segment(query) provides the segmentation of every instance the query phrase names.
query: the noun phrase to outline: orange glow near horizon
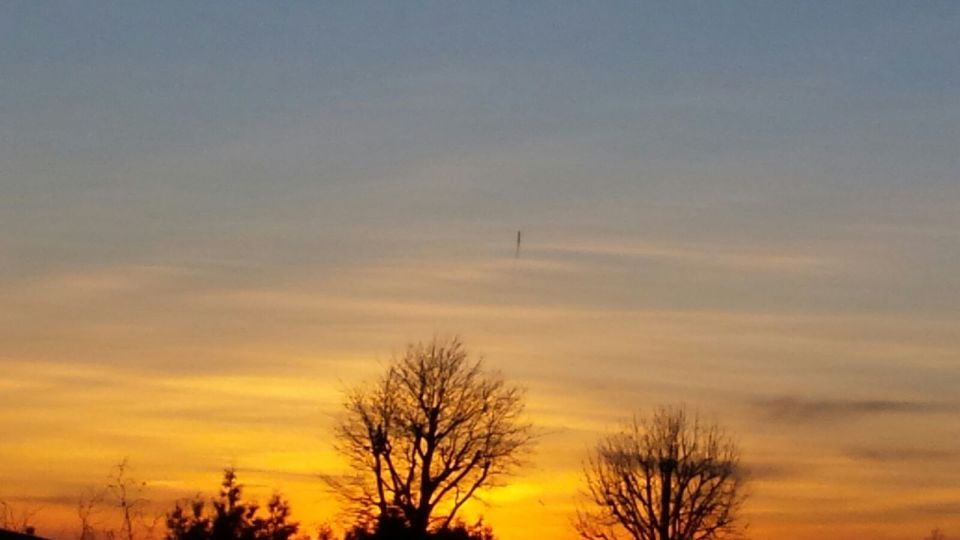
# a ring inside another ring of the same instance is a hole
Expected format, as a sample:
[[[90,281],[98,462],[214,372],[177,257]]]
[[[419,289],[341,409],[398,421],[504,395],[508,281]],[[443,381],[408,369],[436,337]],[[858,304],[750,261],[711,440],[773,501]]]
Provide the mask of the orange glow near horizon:
[[[105,484],[111,466],[126,456],[132,477],[146,482],[152,512],[167,510],[175,499],[216,492],[222,467],[236,467],[250,497],[263,501],[275,489],[291,499],[294,515],[309,532],[320,523],[343,524],[342,508],[320,477],[344,471],[330,438],[344,388],[377,376],[393,352],[413,338],[425,312],[480,336],[466,344],[472,352],[484,354],[487,365],[528,388],[528,415],[541,435],[529,467],[504,487],[484,494],[484,503],[467,505],[463,514],[468,520],[481,516],[506,540],[526,537],[533,522],[539,535],[574,539],[571,521],[579,496],[580,463],[591,444],[631,414],[664,403],[683,401],[732,430],[743,446],[745,464],[755,475],[745,513],[751,538],[813,539],[821,536],[899,538],[929,527],[921,512],[909,517],[890,507],[890,523],[882,523],[889,501],[899,496],[933,507],[950,503],[955,492],[948,482],[937,492],[941,471],[914,463],[906,467],[852,448],[840,453],[833,449],[838,427],[852,441],[890,424],[930,434],[930,428],[896,412],[874,418],[843,408],[844,400],[819,404],[804,391],[803,379],[789,380],[773,376],[784,367],[766,363],[767,351],[788,345],[815,357],[856,351],[868,360],[877,355],[909,355],[937,340],[953,340],[956,336],[930,334],[931,327],[875,317],[851,319],[688,312],[571,311],[563,307],[533,310],[505,306],[506,318],[498,310],[437,303],[407,309],[408,326],[377,303],[349,305],[349,309],[395,319],[396,342],[373,355],[360,349],[320,357],[307,354],[313,340],[285,342],[286,357],[268,355],[270,348],[238,333],[238,350],[223,344],[186,344],[225,359],[212,371],[181,364],[178,376],[159,365],[140,370],[106,363],[62,363],[5,358],[0,382],[7,400],[0,417],[13,435],[0,449],[0,473],[5,478],[3,498],[18,506],[39,510],[34,520],[44,532],[66,538],[76,526],[75,501],[87,488]],[[900,339],[898,348],[876,349],[853,345],[865,333]],[[295,313],[332,305],[303,295],[296,306],[270,309]],[[910,493],[895,478],[909,473],[922,483]],[[498,340],[497,333],[518,321],[526,321],[523,335],[511,330]],[[735,391],[738,383],[759,389],[746,400]],[[716,376],[739,382],[716,392]],[[278,295],[255,299],[254,306],[272,306]],[[590,364],[589,353],[601,358],[612,356],[617,361]],[[100,510],[101,524],[110,524],[110,509]],[[629,336],[629,341],[610,342],[610,335]],[[548,335],[565,335],[559,342]]]

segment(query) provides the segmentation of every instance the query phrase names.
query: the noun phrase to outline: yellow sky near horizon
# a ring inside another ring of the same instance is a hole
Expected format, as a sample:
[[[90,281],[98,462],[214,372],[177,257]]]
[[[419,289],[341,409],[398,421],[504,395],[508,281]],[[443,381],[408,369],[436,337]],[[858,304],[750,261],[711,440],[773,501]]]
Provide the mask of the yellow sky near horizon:
[[[102,484],[113,463],[128,457],[133,477],[147,482],[149,497],[160,508],[177,498],[215,491],[221,469],[233,465],[261,501],[275,488],[287,495],[304,525],[344,519],[320,476],[343,471],[330,440],[343,389],[374,377],[405,343],[439,334],[462,334],[470,351],[482,354],[488,366],[528,389],[528,414],[541,436],[530,465],[505,488],[488,493],[489,506],[469,506],[467,516],[482,514],[502,539],[525,538],[535,523],[538,535],[573,539],[570,521],[577,499],[580,463],[593,443],[622,420],[661,404],[682,402],[735,433],[754,478],[746,511],[751,538],[912,538],[932,527],[960,528],[941,513],[957,500],[957,402],[928,382],[953,373],[952,355],[960,341],[950,322],[865,313],[828,314],[578,305],[563,294],[599,268],[611,281],[622,280],[654,261],[756,272],[799,273],[821,280],[823,264],[793,265],[777,253],[675,255],[678,250],[598,248],[578,251],[572,261],[534,243],[522,258],[461,259],[419,264],[406,260],[356,269],[327,282],[309,280],[278,289],[193,289],[198,270],[140,266],[49,278],[6,294],[21,306],[5,334],[8,352],[0,380],[0,420],[8,431],[0,451],[1,498],[39,511],[35,519],[43,532],[65,538],[76,525],[75,500],[88,487]],[[558,292],[538,302],[510,304],[511,291],[544,288],[546,282]]]

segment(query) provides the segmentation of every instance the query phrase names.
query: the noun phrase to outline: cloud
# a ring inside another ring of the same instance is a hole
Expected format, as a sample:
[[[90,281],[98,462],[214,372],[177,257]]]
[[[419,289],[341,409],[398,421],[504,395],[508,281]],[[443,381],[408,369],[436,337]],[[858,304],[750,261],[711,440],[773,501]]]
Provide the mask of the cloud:
[[[958,411],[956,404],[926,401],[870,399],[863,400],[821,399],[808,400],[789,397],[779,397],[777,398],[755,400],[751,407],[766,420],[777,422],[830,422],[870,415],[895,414],[934,414]]]
[[[766,463],[743,463],[742,468],[749,479],[757,481],[777,481],[789,478],[793,478],[797,476],[799,472],[796,467],[782,463],[764,462]]]
[[[901,448],[852,448],[845,451],[845,455],[857,461],[864,461],[886,463],[898,462],[939,461],[953,460],[960,457],[960,452],[956,451],[939,449]]]
[[[27,514],[37,512],[47,505],[76,505],[80,496],[75,495],[61,494],[55,494],[53,495],[22,495],[7,497],[4,502],[12,502],[25,506],[20,511]]]
[[[908,512],[915,513],[935,515],[953,516],[960,512],[960,500],[952,500],[954,501],[931,502],[912,505],[908,507]]]
[[[318,471],[316,472],[294,471],[274,468],[254,467],[236,467],[235,470],[238,474],[248,474],[263,475],[272,478],[289,478],[301,480],[318,481],[323,481],[329,479],[344,481],[354,478],[347,473]]]
[[[566,244],[548,243],[538,245],[537,249],[545,253],[556,253],[566,255],[617,258],[633,258],[654,260],[712,268],[728,268],[738,270],[745,270],[791,272],[824,272],[837,270],[845,263],[842,259],[832,255],[800,253],[783,250],[735,247],[722,248],[715,245],[697,244],[661,244],[609,243],[605,244],[593,242],[589,244],[575,242]]]

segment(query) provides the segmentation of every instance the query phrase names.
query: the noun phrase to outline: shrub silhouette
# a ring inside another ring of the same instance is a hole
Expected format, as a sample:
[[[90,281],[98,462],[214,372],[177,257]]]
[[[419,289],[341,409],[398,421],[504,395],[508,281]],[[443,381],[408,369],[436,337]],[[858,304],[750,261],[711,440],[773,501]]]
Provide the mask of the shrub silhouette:
[[[273,495],[267,505],[267,516],[258,515],[259,506],[255,503],[247,502],[242,499],[242,485],[238,483],[234,469],[226,469],[218,498],[211,501],[212,513],[207,513],[207,506],[204,500],[197,498],[185,505],[178,503],[166,519],[167,531],[166,540],[287,540],[295,536],[299,529],[299,523],[289,521],[290,511],[289,503],[278,494]]]
[[[411,527],[404,518],[398,515],[379,518],[372,526],[366,526],[359,524],[345,534],[344,540],[495,540],[492,529],[480,520],[471,526],[458,522],[449,527],[437,529],[432,531],[419,531]]]

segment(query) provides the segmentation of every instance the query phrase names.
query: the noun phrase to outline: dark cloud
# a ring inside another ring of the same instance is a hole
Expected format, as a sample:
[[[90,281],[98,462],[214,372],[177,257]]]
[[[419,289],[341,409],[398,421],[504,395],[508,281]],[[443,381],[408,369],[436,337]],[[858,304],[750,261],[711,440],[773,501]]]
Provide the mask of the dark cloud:
[[[4,502],[21,505],[24,505],[20,510],[28,513],[38,511],[46,506],[65,505],[76,505],[80,499],[80,495],[73,495],[56,494],[52,495],[47,495],[33,496],[29,495],[15,496],[5,498]]]
[[[299,479],[320,480],[329,477],[343,479],[347,478],[347,475],[327,474],[319,472],[305,472],[289,471],[277,469],[263,468],[247,468],[236,468],[237,473],[261,474],[273,477],[285,477]]]
[[[933,414],[958,411],[957,405],[939,402],[899,400],[808,400],[789,397],[756,400],[750,404],[754,410],[767,420],[779,422],[812,422],[835,421],[858,416],[890,414]]]
[[[910,512],[925,514],[952,516],[960,513],[960,500],[954,501],[938,502],[910,505],[908,508]]]
[[[796,467],[780,463],[771,463],[746,463],[741,466],[749,479],[759,481],[765,481],[780,480],[797,476],[798,471]]]
[[[863,461],[887,463],[894,462],[937,461],[946,461],[960,458],[960,451],[955,450],[908,448],[850,448],[843,453],[856,461]]]
[[[162,406],[142,412],[143,416],[161,419],[224,425],[251,426],[297,427],[314,422],[318,406],[310,403],[300,403],[290,399],[277,398],[261,401],[261,405],[270,405],[259,409],[249,407],[241,409],[236,407],[220,406],[186,405],[181,404]]]

